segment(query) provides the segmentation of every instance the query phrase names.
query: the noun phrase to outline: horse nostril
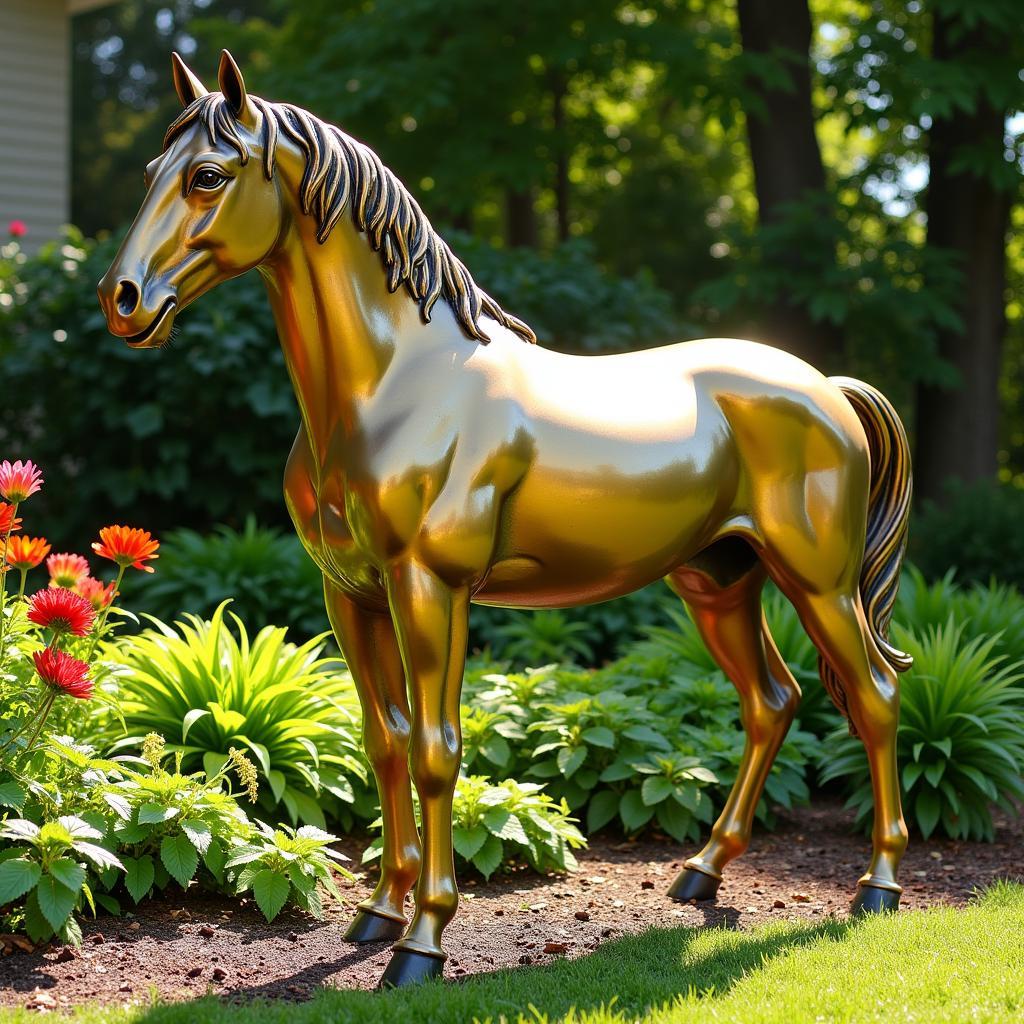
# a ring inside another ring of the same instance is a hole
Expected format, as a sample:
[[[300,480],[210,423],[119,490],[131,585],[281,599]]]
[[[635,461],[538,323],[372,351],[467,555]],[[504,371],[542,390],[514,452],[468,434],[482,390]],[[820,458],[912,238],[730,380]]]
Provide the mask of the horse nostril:
[[[140,294],[138,287],[129,280],[124,279],[119,281],[115,293],[115,300],[118,311],[122,316],[131,316],[139,306]]]

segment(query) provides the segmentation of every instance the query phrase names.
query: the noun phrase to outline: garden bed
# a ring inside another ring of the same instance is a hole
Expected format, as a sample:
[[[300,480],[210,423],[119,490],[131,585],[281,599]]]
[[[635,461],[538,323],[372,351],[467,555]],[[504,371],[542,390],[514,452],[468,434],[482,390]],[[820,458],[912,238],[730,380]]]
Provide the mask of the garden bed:
[[[677,905],[664,892],[683,860],[680,846],[670,842],[626,842],[597,836],[580,856],[580,870],[570,876],[545,878],[526,872],[498,875],[488,884],[466,878],[459,914],[446,933],[449,978],[584,954],[607,940],[659,925],[750,927],[771,920],[818,921],[845,914],[855,882],[867,862],[868,841],[850,831],[852,815],[833,802],[819,799],[815,806],[786,815],[775,834],[758,834],[750,851],[730,869],[715,905]],[[352,908],[331,908],[323,924],[289,909],[268,925],[254,906],[193,891],[188,896],[171,894],[142,904],[133,918],[102,917],[84,925],[86,940],[80,954],[55,945],[32,953],[15,952],[0,960],[0,1005],[46,1009],[90,1002],[121,1005],[149,1001],[153,990],[165,1001],[193,999],[210,991],[237,1002],[260,998],[304,1000],[322,986],[366,988],[374,986],[389,956],[388,946],[354,947],[340,939]],[[975,890],[1001,877],[1024,877],[1024,823],[999,817],[996,843],[914,839],[905,859],[903,909],[916,910],[939,904],[964,904]],[[355,885],[341,883],[353,902],[365,896],[374,880],[372,872]],[[362,845],[347,840],[342,846],[356,861]]]

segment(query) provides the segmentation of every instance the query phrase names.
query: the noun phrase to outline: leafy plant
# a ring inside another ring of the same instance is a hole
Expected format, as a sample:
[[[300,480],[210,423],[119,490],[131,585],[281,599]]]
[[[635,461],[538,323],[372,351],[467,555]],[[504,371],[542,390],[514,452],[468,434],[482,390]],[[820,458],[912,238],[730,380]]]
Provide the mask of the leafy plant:
[[[564,800],[558,802],[545,792],[542,785],[506,779],[494,784],[485,776],[461,776],[457,782],[453,806],[453,841],[455,853],[461,862],[488,878],[501,866],[519,860],[540,872],[573,870],[577,865],[573,850],[586,846],[586,840],[576,827]],[[364,853],[364,863],[377,858],[382,850],[379,838]]]
[[[514,620],[496,628],[493,634],[500,642],[503,655],[518,663],[533,666],[543,665],[554,661],[573,662],[582,659],[589,663],[594,657],[593,649],[586,638],[591,631],[585,622],[570,620],[562,610],[540,610],[530,613],[520,613]]]
[[[221,770],[234,746],[250,754],[260,773],[259,813],[278,813],[279,806],[292,822],[325,825],[324,807],[342,820],[351,821],[353,813],[372,818],[372,795],[366,783],[366,770],[359,743],[359,716],[356,692],[341,660],[319,657],[321,636],[298,646],[285,642],[286,629],[266,626],[251,641],[241,620],[233,615],[234,632],[225,621],[226,604],[220,605],[209,622],[189,614],[173,628],[153,618],[152,627],[138,636],[125,638],[109,656],[119,667],[120,706],[129,735],[116,743],[116,749],[139,748],[145,734],[154,732],[167,737],[169,750],[181,752],[185,771],[204,769],[213,777]]]
[[[1009,663],[996,652],[996,637],[965,639],[963,626],[950,619],[943,626],[929,627],[920,638],[896,626],[895,642],[915,658],[914,666],[902,679],[898,752],[906,816],[926,838],[938,828],[954,839],[993,839],[991,808],[996,805],[1015,813],[1015,803],[1024,797],[1024,726],[1022,722],[1024,662]],[[867,761],[860,741],[837,732],[821,757],[822,782],[841,777],[851,789],[849,805],[856,808],[858,824],[870,824],[873,804]]]

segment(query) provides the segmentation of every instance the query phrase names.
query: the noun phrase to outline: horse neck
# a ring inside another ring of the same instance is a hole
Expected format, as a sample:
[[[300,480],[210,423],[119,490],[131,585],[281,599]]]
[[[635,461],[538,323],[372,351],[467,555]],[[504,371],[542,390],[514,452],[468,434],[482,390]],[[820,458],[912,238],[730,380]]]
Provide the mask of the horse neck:
[[[340,430],[351,435],[359,431],[361,410],[377,390],[402,347],[422,343],[429,326],[420,321],[416,305],[402,290],[389,294],[381,261],[347,216],[336,226],[325,243],[317,242],[311,218],[297,216],[271,258],[261,268],[307,435],[322,465],[332,440]]]

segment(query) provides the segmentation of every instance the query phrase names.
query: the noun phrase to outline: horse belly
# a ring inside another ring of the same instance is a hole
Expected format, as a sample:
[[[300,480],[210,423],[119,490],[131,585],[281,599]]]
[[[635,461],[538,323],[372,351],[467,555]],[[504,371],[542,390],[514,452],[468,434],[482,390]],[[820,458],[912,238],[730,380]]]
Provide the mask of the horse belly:
[[[593,468],[581,468],[581,464],[534,465],[503,511],[503,542],[487,578],[473,598],[479,603],[524,607],[564,607],[607,600],[634,591],[666,575],[711,541],[732,507],[738,475],[731,444],[716,433],[701,444],[678,445],[664,450],[666,446],[609,446],[609,461]]]

